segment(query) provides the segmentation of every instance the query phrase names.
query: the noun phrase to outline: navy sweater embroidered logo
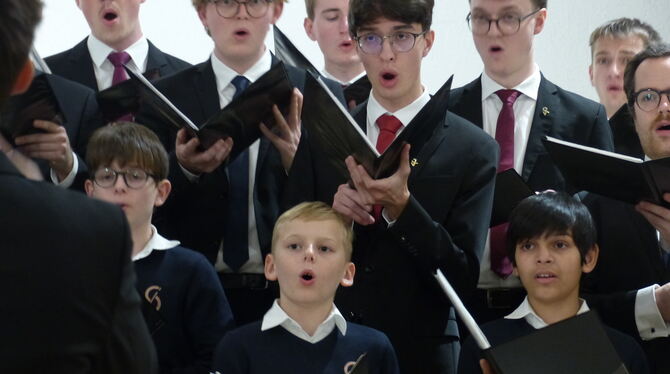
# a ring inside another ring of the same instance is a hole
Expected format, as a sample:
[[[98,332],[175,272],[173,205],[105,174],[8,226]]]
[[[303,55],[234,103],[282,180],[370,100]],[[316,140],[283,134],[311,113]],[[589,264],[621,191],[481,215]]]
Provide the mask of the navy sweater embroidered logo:
[[[161,302],[160,298],[158,294],[161,289],[161,287],[156,285],[148,287],[145,291],[144,294],[145,299],[148,303],[155,307],[156,311],[159,311],[161,308]]]

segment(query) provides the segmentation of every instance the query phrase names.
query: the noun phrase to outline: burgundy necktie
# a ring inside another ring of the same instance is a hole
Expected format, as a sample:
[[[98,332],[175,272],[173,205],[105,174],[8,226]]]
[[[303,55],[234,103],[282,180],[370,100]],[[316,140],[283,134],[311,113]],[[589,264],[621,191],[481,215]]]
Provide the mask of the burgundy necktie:
[[[114,67],[112,82],[112,87],[124,81],[129,79],[129,78],[123,66],[128,63],[131,59],[130,55],[126,52],[111,52],[107,57]],[[132,113],[129,113],[122,115],[114,121],[126,121],[130,122],[134,121],[134,117]]]
[[[520,92],[515,90],[499,90],[496,93],[502,101],[503,105],[498,117],[497,121],[495,138],[499,145],[500,149],[500,159],[498,167],[498,173],[514,167],[514,138],[515,118],[513,108],[514,103],[520,94]],[[490,254],[491,270],[502,278],[507,278],[512,272],[513,268],[511,260],[508,258],[506,248],[506,235],[508,223],[505,223],[492,227],[490,231]]]
[[[111,52],[107,57],[114,67],[112,82],[112,86],[113,86],[126,80],[129,78],[123,66],[128,63],[131,58],[129,54],[125,52]]]
[[[382,154],[394,140],[397,132],[402,127],[402,123],[393,115],[384,114],[378,118],[376,122],[379,128],[379,135],[376,144],[376,148],[379,153]],[[375,219],[378,223],[381,217],[382,205],[374,205],[373,210]]]

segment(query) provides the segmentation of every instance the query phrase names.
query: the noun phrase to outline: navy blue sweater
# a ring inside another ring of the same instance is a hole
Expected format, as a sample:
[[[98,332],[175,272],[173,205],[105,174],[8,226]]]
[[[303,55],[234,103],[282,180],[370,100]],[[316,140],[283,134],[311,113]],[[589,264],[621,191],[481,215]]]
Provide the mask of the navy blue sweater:
[[[214,348],[228,330],[233,328],[233,316],[216,272],[206,258],[201,254],[182,247],[177,247],[166,250],[154,250],[148,257],[135,261],[135,268],[137,276],[137,288],[144,304],[143,312],[157,350],[160,373],[209,373]]]
[[[644,353],[641,348],[633,338],[609,327],[603,326],[611,342],[622,361],[631,374],[648,374],[649,370]],[[529,334],[536,330],[523,319],[500,319],[484,324],[481,328],[491,345],[495,346]],[[469,336],[463,345],[460,354],[458,369],[458,374],[482,374],[479,364],[479,360],[483,357],[472,336]]]
[[[345,366],[367,352],[370,374],[399,374],[395,353],[387,337],[379,331],[349,322],[344,337],[336,327],[325,339],[313,344],[305,341],[295,336],[280,326],[261,332],[261,322],[255,322],[236,329],[227,334],[216,348],[213,361],[213,371],[222,374],[298,374],[343,374]]]

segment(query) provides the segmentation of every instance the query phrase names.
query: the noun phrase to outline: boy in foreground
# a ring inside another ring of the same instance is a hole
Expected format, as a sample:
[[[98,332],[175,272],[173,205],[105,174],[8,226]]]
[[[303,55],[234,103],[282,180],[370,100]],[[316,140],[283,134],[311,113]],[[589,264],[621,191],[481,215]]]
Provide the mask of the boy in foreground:
[[[121,206],[130,225],[133,246],[132,256],[137,276],[136,287],[142,299],[145,320],[151,332],[158,356],[160,372],[173,372],[208,373],[214,347],[224,334],[233,327],[233,316],[216,273],[211,265],[203,255],[180,246],[178,241],[167,240],[159,234],[151,222],[154,208],[163,204],[170,193],[171,185],[167,179],[168,169],[168,155],[155,134],[145,127],[134,123],[123,122],[99,128],[92,136],[88,146],[87,161],[91,168],[92,178],[84,183],[87,195]]]
[[[322,202],[310,202],[297,205],[280,216],[274,228],[272,240],[272,249],[265,261],[265,274],[268,279],[279,283],[280,295],[261,321],[246,325],[226,335],[215,351],[213,372],[230,374],[241,373],[347,373],[361,355],[366,354],[370,373],[399,373],[394,351],[386,336],[381,332],[352,323],[347,323],[333,302],[338,285],[345,287],[352,286],[355,268],[351,260],[353,230],[345,219]]]
[[[530,333],[535,329],[539,329],[590,310],[585,301],[579,298],[579,286],[582,273],[590,273],[596,265],[599,249],[596,243],[596,230],[587,208],[581,203],[564,193],[546,192],[526,198],[515,208],[510,217],[507,239],[508,254],[514,266],[513,273],[519,277],[528,295],[518,308],[504,318],[483,325],[482,329],[492,345],[498,345]],[[611,328],[605,327],[608,335],[622,361],[631,373],[648,373],[647,363],[642,350],[632,338]],[[459,362],[459,373],[481,373],[479,360],[481,356],[473,340],[470,336],[464,343]],[[485,374],[489,372],[488,363],[482,362]]]

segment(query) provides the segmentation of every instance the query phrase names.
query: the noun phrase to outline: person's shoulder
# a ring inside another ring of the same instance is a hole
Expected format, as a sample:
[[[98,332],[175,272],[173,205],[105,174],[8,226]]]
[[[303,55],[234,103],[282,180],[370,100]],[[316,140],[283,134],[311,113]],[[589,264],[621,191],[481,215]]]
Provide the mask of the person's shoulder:
[[[261,337],[274,329],[263,331],[261,329],[262,321],[256,321],[238,327],[226,333],[220,344],[222,350],[230,347],[247,345],[247,343],[252,343],[258,339],[261,339]]]
[[[88,51],[86,44],[87,38],[84,39],[72,47],[63,51],[47,57],[44,59],[48,66],[53,70],[54,65],[58,65],[67,60],[70,55],[77,52],[82,51]]]
[[[595,114],[600,111],[601,111],[602,105],[595,101],[576,93],[563,88],[553,83],[543,76],[540,85],[540,92],[544,91],[555,95],[560,99],[562,104],[574,110],[581,110],[586,113],[591,114]]]
[[[188,65],[187,67],[167,76],[160,78],[153,82],[154,86],[160,90],[166,89],[175,86],[176,89],[183,88],[184,83],[192,81],[193,78],[203,73],[207,68],[208,64],[212,64],[208,58],[207,60],[195,65]]]
[[[447,111],[446,117],[447,125],[454,131],[458,131],[460,135],[454,140],[459,142],[468,141],[474,142],[482,146],[491,147],[496,148],[497,144],[494,138],[487,134],[479,127],[470,121],[459,115],[451,111]]]
[[[167,63],[173,69],[174,73],[192,66],[191,64],[179,58],[169,54],[161,50],[157,47],[150,41],[148,39],[149,47],[153,53],[161,55],[164,57]]]

